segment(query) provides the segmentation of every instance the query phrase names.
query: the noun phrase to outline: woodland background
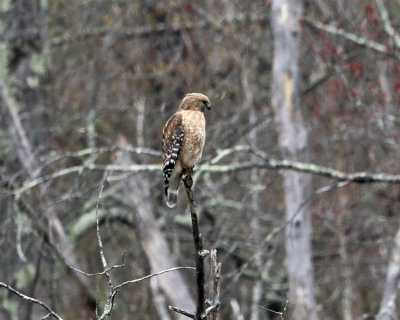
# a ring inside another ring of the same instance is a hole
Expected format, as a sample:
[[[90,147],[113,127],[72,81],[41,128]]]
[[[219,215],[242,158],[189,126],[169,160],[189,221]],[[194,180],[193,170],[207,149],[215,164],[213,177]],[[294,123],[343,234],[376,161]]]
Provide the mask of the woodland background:
[[[274,56],[273,14],[271,1],[242,1],[69,0],[1,0],[0,5],[0,280],[27,295],[45,302],[66,319],[93,319],[102,312],[109,292],[105,275],[90,277],[72,270],[70,265],[89,273],[103,272],[96,233],[96,205],[105,255],[109,266],[125,265],[110,271],[112,282],[116,284],[176,266],[194,266],[193,248],[187,202],[183,189],[177,207],[171,210],[165,205],[161,169],[161,134],[164,123],[174,112],[186,92],[202,92],[210,97],[212,108],[207,114],[207,140],[194,187],[205,248],[216,248],[222,267],[220,302],[221,319],[374,319],[388,300],[398,305],[400,246],[400,185],[384,183],[348,183],[308,173],[310,191],[299,201],[304,212],[298,216],[313,227],[308,239],[312,250],[295,252],[298,261],[310,261],[312,266],[302,281],[312,289],[293,299],[290,292],[303,286],[289,282],[288,272],[291,261],[284,247],[289,228],[294,228],[285,214],[285,170],[255,166],[261,155],[281,160],[288,158],[279,143],[281,128],[271,101],[280,88],[272,89]],[[294,88],[298,98],[294,105],[301,114],[308,139],[300,160],[345,172],[400,173],[400,5],[396,0],[304,1],[303,14],[294,20],[300,31],[298,78]],[[190,308],[196,298],[194,270],[180,270],[128,285],[119,289],[110,319],[175,319],[176,315],[166,309],[169,304]],[[23,300],[0,287],[0,319],[40,319],[47,314],[43,308]],[[302,316],[291,311],[299,307],[314,316]],[[101,200],[98,193],[105,178]]]

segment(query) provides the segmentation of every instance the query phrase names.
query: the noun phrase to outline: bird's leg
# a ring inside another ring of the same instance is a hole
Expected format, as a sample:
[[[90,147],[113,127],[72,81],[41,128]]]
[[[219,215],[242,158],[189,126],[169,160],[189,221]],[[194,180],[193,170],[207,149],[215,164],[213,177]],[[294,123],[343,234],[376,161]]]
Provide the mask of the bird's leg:
[[[184,176],[183,179],[184,184],[186,188],[191,188],[193,184],[192,174],[193,172],[193,168],[185,168],[183,171]]]

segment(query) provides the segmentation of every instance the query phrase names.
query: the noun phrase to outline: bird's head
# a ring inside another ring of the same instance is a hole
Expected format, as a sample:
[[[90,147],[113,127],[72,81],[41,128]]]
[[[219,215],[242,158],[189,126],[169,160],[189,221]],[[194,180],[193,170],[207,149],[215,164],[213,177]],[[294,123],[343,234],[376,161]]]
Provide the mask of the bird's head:
[[[204,112],[206,108],[207,109],[210,110],[210,101],[208,97],[203,94],[199,93],[188,93],[183,99],[181,103],[179,108],[182,110],[188,110],[199,111]]]

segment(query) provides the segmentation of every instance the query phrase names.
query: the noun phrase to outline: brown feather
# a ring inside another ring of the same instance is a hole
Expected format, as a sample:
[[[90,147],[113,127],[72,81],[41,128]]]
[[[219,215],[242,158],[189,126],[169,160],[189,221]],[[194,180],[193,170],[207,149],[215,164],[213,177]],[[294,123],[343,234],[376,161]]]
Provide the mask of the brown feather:
[[[210,102],[207,96],[199,93],[191,93],[186,95],[182,101],[178,110],[167,122],[163,130],[163,139],[162,143],[163,157],[163,168],[165,187],[165,191],[168,206],[172,207],[176,204],[179,186],[184,170],[191,171],[197,162],[201,157],[205,139],[205,124],[204,109],[210,109]]]

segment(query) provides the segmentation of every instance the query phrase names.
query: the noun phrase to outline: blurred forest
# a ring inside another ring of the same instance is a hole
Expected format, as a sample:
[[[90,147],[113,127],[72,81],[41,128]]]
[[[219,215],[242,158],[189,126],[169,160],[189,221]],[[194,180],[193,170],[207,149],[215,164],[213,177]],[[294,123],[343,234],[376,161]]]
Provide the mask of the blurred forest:
[[[161,162],[161,135],[163,126],[188,91],[206,93],[213,106],[207,113],[207,140],[196,172],[194,190],[205,249],[216,249],[222,266],[220,300],[221,319],[249,320],[278,319],[397,319],[396,305],[400,305],[400,178],[391,183],[331,177],[311,168],[306,174],[270,163],[270,159],[305,162],[347,173],[385,174],[381,180],[400,173],[400,3],[396,0],[239,1],[133,0],[0,0],[0,282],[45,303],[64,319],[100,319],[110,294],[109,280],[115,285],[174,267],[194,267],[193,243],[188,202],[182,187],[177,207],[169,209],[165,204]],[[168,304],[193,312],[197,295],[194,270],[183,269],[125,285],[116,294],[110,319],[178,319],[177,314],[168,310]],[[286,94],[277,82],[279,51],[274,57],[274,46],[280,41],[274,6],[301,32],[289,34],[299,40],[296,51],[281,46],[285,56],[295,67],[293,91],[296,115],[292,137],[304,142],[300,153],[284,151],[284,129],[273,95]],[[49,312],[37,304],[27,302],[0,285],[0,320],[43,319]],[[306,250],[290,250],[291,231],[300,226],[310,227],[302,234]],[[300,192],[294,210],[290,211],[291,178],[299,182]],[[99,253],[96,214],[107,265],[114,268],[106,272]],[[210,260],[206,257],[206,292],[210,291],[209,272]],[[291,10],[298,6],[304,7],[292,16]]]

